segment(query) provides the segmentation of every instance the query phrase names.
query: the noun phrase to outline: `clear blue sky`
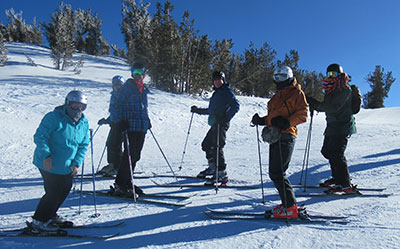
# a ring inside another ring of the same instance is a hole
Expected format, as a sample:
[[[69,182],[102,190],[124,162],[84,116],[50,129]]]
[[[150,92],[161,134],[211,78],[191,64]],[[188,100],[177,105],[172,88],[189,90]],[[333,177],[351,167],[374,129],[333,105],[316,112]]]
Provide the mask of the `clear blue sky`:
[[[340,63],[346,72],[351,75],[354,83],[358,85],[363,93],[371,91],[365,79],[369,73],[374,71],[376,65],[381,65],[386,71],[392,71],[393,75],[397,80],[392,86],[389,96],[385,101],[385,107],[400,106],[400,0],[337,0],[333,1],[315,0],[281,0],[277,1],[269,0],[170,0],[174,8],[173,14],[175,21],[179,23],[185,10],[189,11],[191,18],[195,20],[195,29],[199,30],[201,34],[208,34],[211,40],[232,39],[234,43],[233,52],[243,53],[244,49],[249,47],[251,40],[258,49],[266,41],[278,54],[277,59],[283,60],[286,53],[293,49],[298,50],[300,57],[300,67],[312,71],[323,72],[330,63]],[[124,47],[123,37],[120,31],[121,18],[121,0],[65,0],[64,3],[71,4],[73,8],[90,9],[103,19],[103,35],[109,42]],[[4,10],[13,8],[18,12],[23,10],[23,16],[27,23],[31,24],[34,17],[41,22],[48,22],[51,14],[57,9],[61,1],[57,0],[0,0],[0,20],[3,24],[7,23]],[[153,15],[157,1],[151,0],[151,4],[150,13]]]

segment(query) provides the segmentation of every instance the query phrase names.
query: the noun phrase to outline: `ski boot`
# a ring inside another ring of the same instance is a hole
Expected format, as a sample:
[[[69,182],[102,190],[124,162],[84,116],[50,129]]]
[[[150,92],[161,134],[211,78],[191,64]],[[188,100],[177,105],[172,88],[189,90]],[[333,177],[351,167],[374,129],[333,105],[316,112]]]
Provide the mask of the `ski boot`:
[[[335,185],[329,187],[329,189],[324,191],[327,194],[344,195],[360,194],[360,193],[357,189],[355,185],[350,184],[349,186]]]
[[[222,171],[218,171],[218,184],[222,185],[220,186],[226,185],[229,180],[227,174],[226,170],[220,170]],[[216,174],[214,173],[212,178],[210,178],[206,179],[205,185],[209,186],[210,185],[214,185],[216,181]]]
[[[295,204],[292,206],[287,208],[287,212],[282,204],[279,205],[271,210],[267,210],[264,215],[264,216],[266,219],[277,218],[284,218],[295,219],[299,218],[299,213],[297,205]]]
[[[60,228],[73,228],[74,226],[73,222],[72,221],[68,221],[66,220],[62,217],[56,214],[55,216],[50,219],[53,225],[54,225]]]
[[[215,163],[211,162],[208,163],[209,167],[202,171],[197,175],[197,178],[206,178],[206,176],[211,176],[215,174]]]
[[[326,180],[325,181],[320,183],[319,186],[324,187],[329,187],[336,184],[336,182],[335,178],[331,177],[333,178],[330,178]]]
[[[26,221],[27,227],[25,230],[26,233],[31,234],[51,233],[56,233],[60,228],[54,224],[53,223],[51,219],[45,222],[40,221],[35,219],[32,219],[32,222],[31,222]]]
[[[109,165],[103,167],[97,174],[99,174],[105,176],[116,176],[118,174],[118,170],[116,169],[115,169],[114,165],[110,163]]]

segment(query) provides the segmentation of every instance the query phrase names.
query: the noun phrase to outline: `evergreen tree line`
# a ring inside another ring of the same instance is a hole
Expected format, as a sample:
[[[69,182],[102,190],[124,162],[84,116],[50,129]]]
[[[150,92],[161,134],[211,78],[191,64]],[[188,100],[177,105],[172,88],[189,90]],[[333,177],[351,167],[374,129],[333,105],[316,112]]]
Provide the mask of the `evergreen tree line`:
[[[7,27],[0,23],[0,65],[7,63],[6,50],[3,41],[11,41],[29,43],[42,44],[42,29],[51,49],[51,56],[57,69],[65,70],[74,64],[72,60],[73,52],[78,51],[93,55],[108,55],[113,50],[114,55],[126,58],[130,64],[138,62],[145,64],[155,87],[175,93],[201,94],[205,91],[211,90],[212,84],[210,76],[213,70],[221,70],[225,72],[227,80],[238,94],[250,96],[269,97],[276,91],[272,79],[273,71],[277,65],[286,65],[291,67],[299,83],[307,95],[322,100],[323,94],[321,82],[325,75],[320,73],[299,68],[300,56],[296,50],[291,50],[282,61],[276,59],[276,51],[265,42],[261,48],[256,48],[252,42],[242,54],[232,53],[233,41],[229,39],[211,41],[207,35],[199,35],[199,31],[194,28],[194,20],[190,18],[189,12],[185,11],[179,24],[172,18],[173,5],[168,1],[162,5],[159,1],[156,6],[156,11],[152,16],[148,10],[150,4],[137,4],[135,0],[123,0],[122,7],[122,20],[121,29],[127,50],[119,48],[115,45],[109,45],[102,35],[101,29],[102,21],[96,14],[81,9],[73,10],[71,6],[61,3],[55,13],[51,14],[51,21],[47,23],[40,23],[40,29],[35,20],[33,25],[27,25],[22,17],[22,12],[17,14],[13,9],[5,11],[9,22]],[[384,100],[388,95],[391,85],[395,80],[390,72],[384,73],[384,68],[377,65],[375,71],[366,78],[372,90],[364,95],[364,108],[376,108],[383,107]]]

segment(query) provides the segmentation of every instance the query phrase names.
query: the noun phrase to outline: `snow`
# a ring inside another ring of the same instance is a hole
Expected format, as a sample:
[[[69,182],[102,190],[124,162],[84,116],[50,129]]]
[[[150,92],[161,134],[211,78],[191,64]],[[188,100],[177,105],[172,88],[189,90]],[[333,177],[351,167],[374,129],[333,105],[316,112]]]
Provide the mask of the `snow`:
[[[121,227],[114,228],[75,230],[70,232],[85,234],[105,234],[120,233],[118,237],[105,241],[58,238],[0,238],[0,248],[226,248],[398,248],[400,244],[400,224],[399,213],[396,208],[399,204],[400,148],[398,138],[400,134],[400,107],[371,110],[362,110],[356,117],[358,133],[350,138],[346,154],[353,183],[363,187],[386,187],[385,193],[394,193],[389,198],[361,197],[343,199],[298,197],[298,202],[305,204],[308,209],[332,215],[347,215],[351,221],[348,225],[332,224],[295,224],[288,226],[283,223],[274,223],[263,221],[209,220],[204,213],[207,207],[219,209],[236,209],[261,211],[280,203],[277,193],[268,177],[268,145],[261,143],[265,205],[261,204],[262,197],[256,135],[256,128],[248,126],[253,113],[265,114],[268,99],[237,96],[242,107],[232,121],[225,150],[231,184],[244,184],[259,187],[255,189],[220,189],[217,194],[214,189],[198,189],[160,188],[148,179],[136,179],[135,183],[149,193],[170,193],[182,195],[194,195],[190,198],[191,204],[181,208],[130,202],[97,196],[95,209],[93,196],[82,196],[80,215],[79,211],[80,195],[72,192],[59,210],[59,214],[79,224],[104,223],[121,220],[125,222]],[[107,115],[111,86],[111,79],[115,74],[129,78],[129,68],[125,61],[112,56],[98,57],[84,55],[84,65],[80,76],[71,71],[62,72],[54,69],[47,47],[8,42],[8,65],[0,68],[0,114],[1,118],[0,141],[0,192],[0,230],[24,227],[24,222],[32,216],[38,202],[44,192],[40,173],[31,162],[34,148],[33,135],[42,117],[56,106],[62,104],[67,93],[74,89],[82,90],[88,95],[89,103],[85,112],[94,131],[98,128],[97,121]],[[207,107],[207,98],[193,97],[183,94],[172,94],[152,88],[149,97],[149,110],[155,136],[173,169],[178,174],[195,175],[206,167],[206,160],[200,146],[208,128],[206,116],[194,115],[181,172],[179,169],[191,116],[190,106]],[[314,115],[307,183],[316,185],[322,180],[330,177],[330,166],[320,153],[325,125],[325,117],[323,113]],[[148,132],[137,170],[146,175],[171,172],[152,136]],[[299,184],[310,119],[299,127],[299,133],[288,174],[293,184]],[[101,126],[95,136],[93,158],[90,149],[86,155],[84,171],[90,173],[98,168],[109,127]],[[96,190],[106,190],[113,180],[98,179],[95,184]],[[92,180],[84,180],[83,189],[92,191]],[[175,182],[173,178],[154,178],[159,183]],[[33,59],[37,67],[30,66],[24,53]],[[80,189],[80,180],[76,180],[73,189]],[[197,182],[199,180],[182,180],[181,182]],[[107,163],[104,157],[100,167]],[[96,218],[92,216],[96,212],[101,215]],[[80,54],[75,54],[75,59],[79,60]],[[297,189],[296,193],[302,193],[303,189]],[[322,190],[307,190],[314,193]]]

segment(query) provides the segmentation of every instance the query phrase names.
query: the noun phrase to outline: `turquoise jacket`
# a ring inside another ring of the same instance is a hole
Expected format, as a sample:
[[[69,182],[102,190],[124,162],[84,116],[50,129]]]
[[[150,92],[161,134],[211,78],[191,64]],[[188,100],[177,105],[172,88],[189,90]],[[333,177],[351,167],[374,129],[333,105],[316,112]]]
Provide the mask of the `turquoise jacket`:
[[[33,158],[33,164],[40,169],[56,174],[63,175],[71,174],[72,170],[69,168],[72,165],[79,167],[83,162],[89,143],[89,126],[88,121],[84,114],[83,114],[81,119],[76,123],[66,114],[65,106],[59,106],[54,109],[54,111],[47,113],[42,120],[34,135],[34,142],[36,145]],[[43,161],[50,156],[52,160],[52,169],[49,171],[44,168]]]

